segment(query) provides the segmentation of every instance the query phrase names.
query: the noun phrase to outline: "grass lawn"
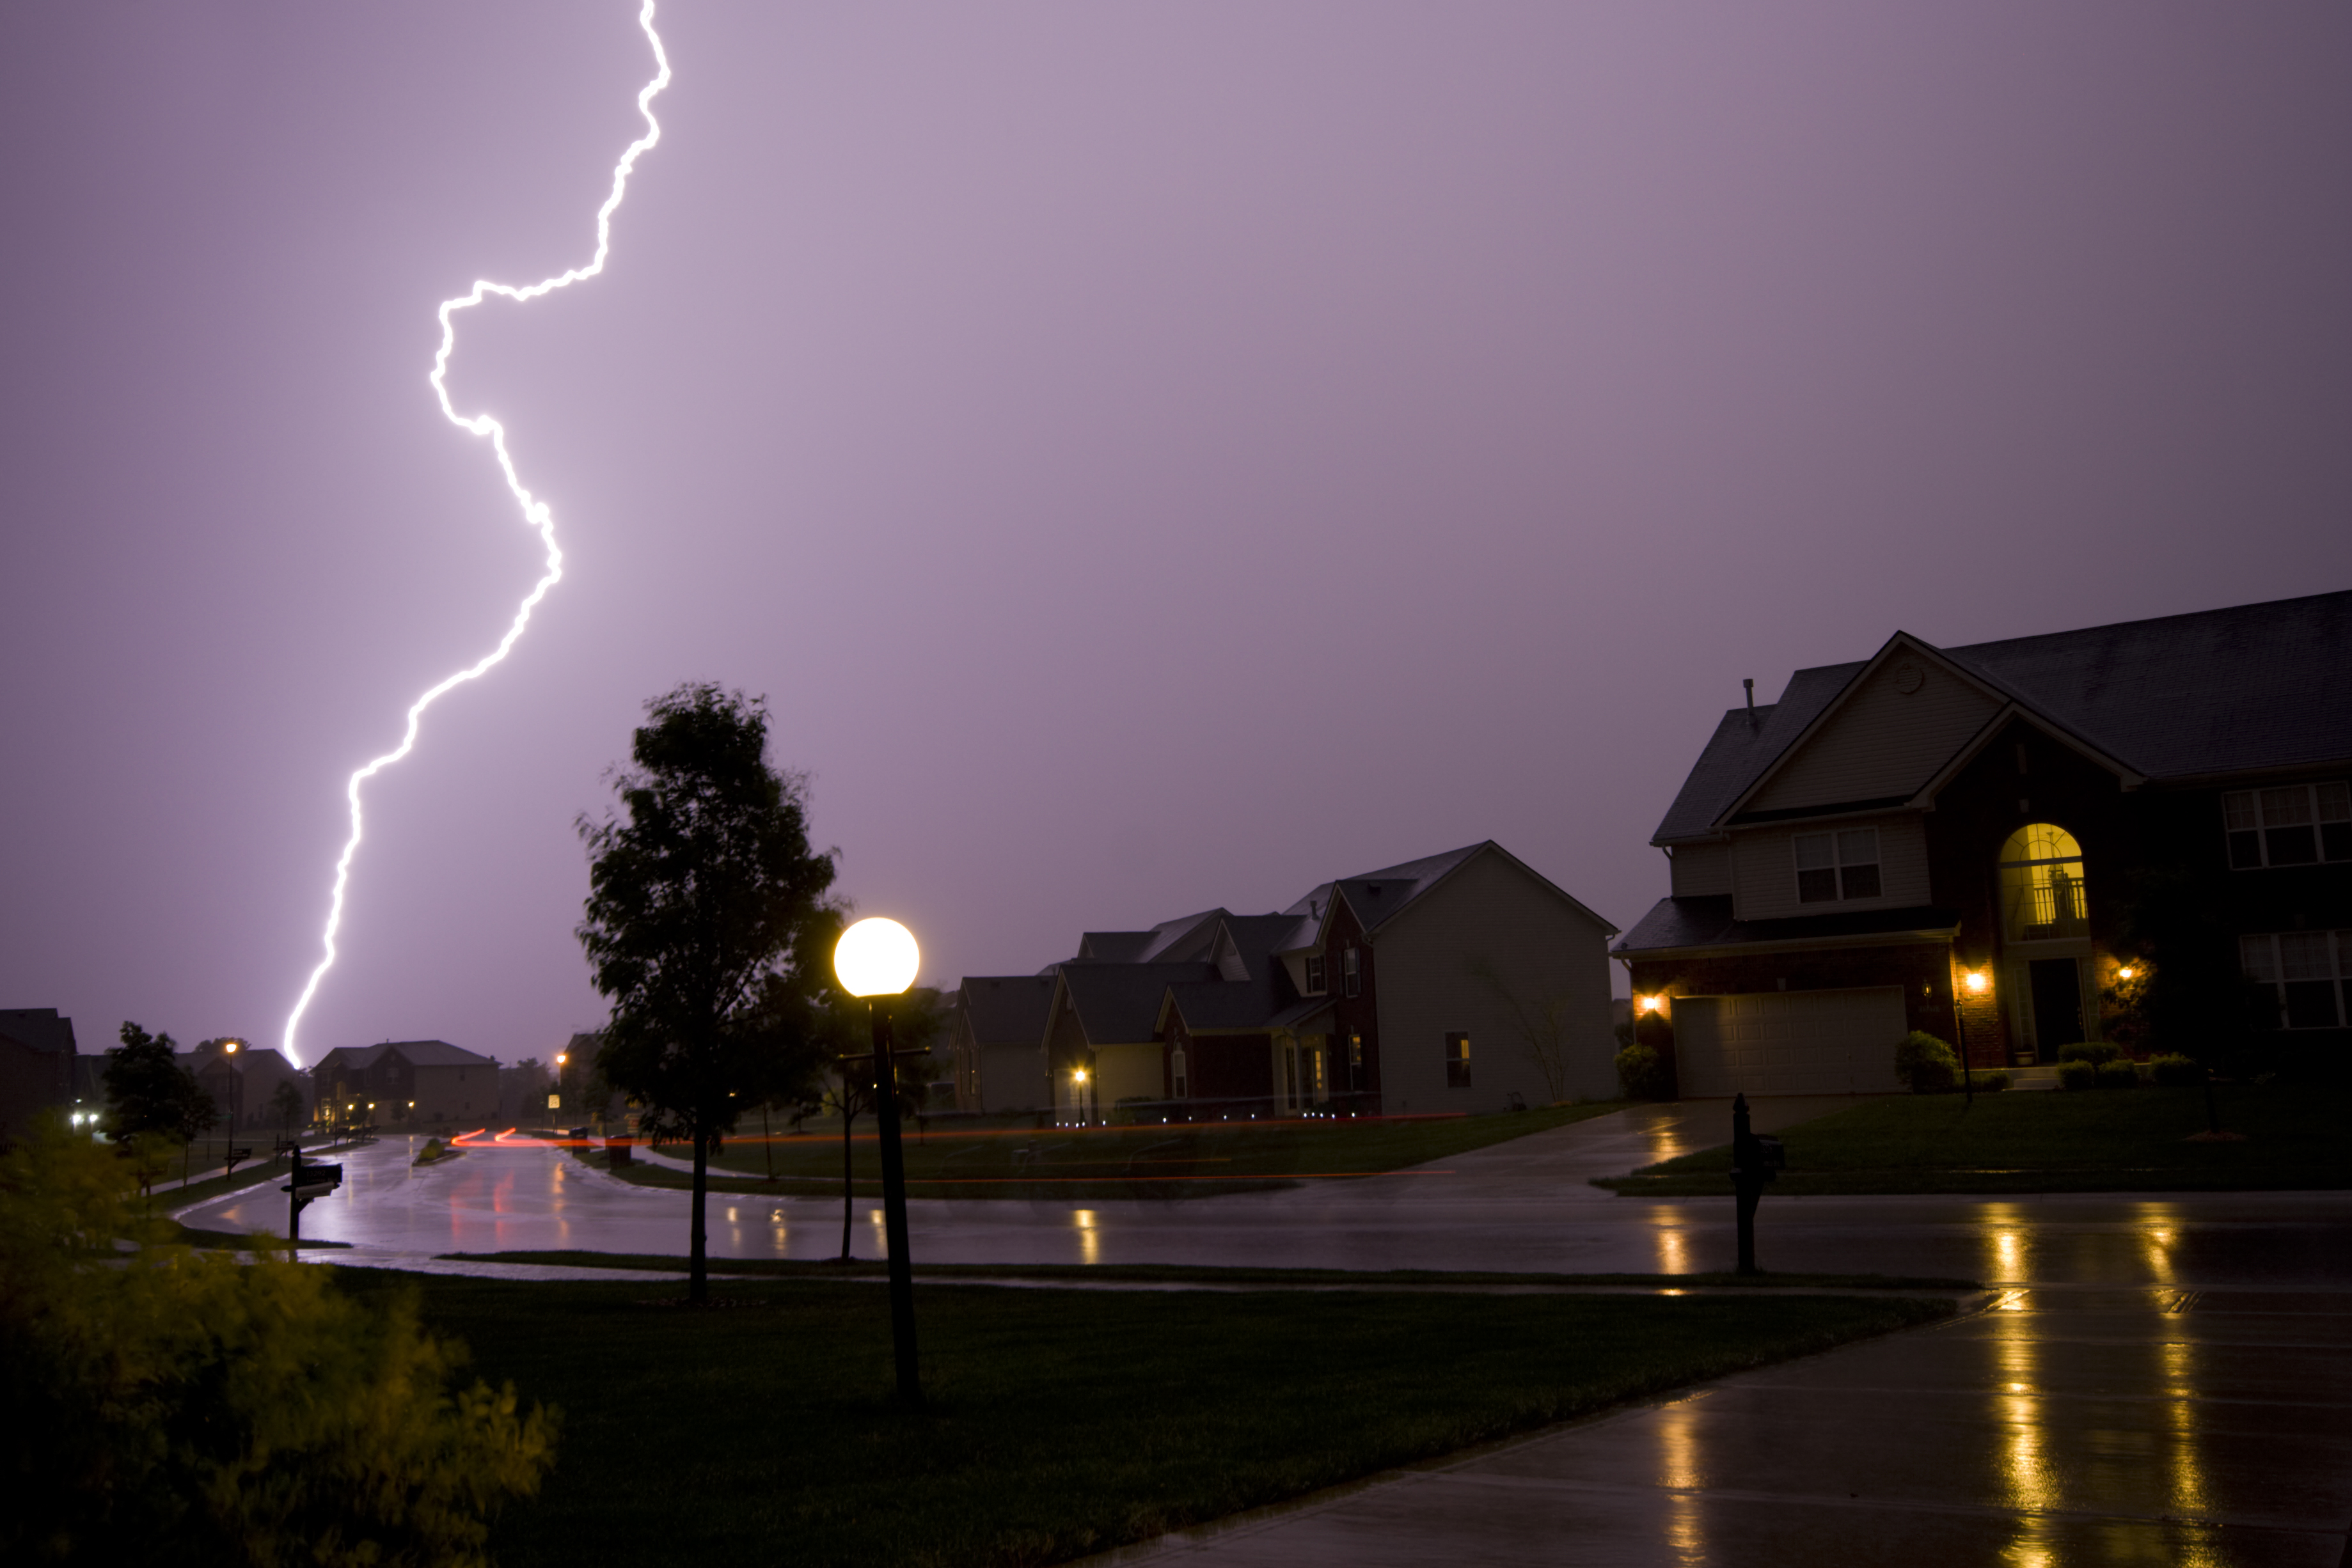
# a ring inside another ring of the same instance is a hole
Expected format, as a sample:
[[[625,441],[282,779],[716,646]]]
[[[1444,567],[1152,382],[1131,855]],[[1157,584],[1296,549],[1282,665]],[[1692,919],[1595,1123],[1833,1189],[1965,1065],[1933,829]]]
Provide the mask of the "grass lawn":
[[[925,1197],[1172,1198],[1259,1189],[1322,1177],[1391,1172],[1619,1110],[1620,1103],[1598,1103],[1489,1114],[1092,1128],[908,1131],[903,1145],[910,1192]],[[762,1139],[756,1120],[730,1139],[711,1167],[717,1190],[839,1194],[843,1146],[838,1130]],[[851,1143],[858,1193],[879,1192],[878,1143],[866,1118]],[[632,1161],[614,1173],[643,1185],[688,1187],[691,1176]],[[602,1166],[601,1151],[576,1150],[579,1156]],[[690,1150],[666,1147],[664,1153],[690,1158]],[[772,1159],[776,1180],[765,1179]]]
[[[2352,1092],[2273,1084],[2217,1088],[2222,1128],[2243,1134],[2243,1142],[2189,1142],[2208,1125],[2201,1090],[2158,1089],[1980,1094],[1970,1107],[1960,1094],[1880,1098],[1783,1131],[1789,1166],[1769,1191],[1787,1196],[1881,1193],[2240,1190],[2341,1188],[2352,1185],[2352,1139],[2345,1133]],[[1727,1145],[1598,1182],[1627,1195],[1729,1194]]]
[[[586,1562],[1031,1565],[1077,1556],[1675,1386],[1944,1316],[1949,1303],[1899,1296],[1635,1296],[1090,1292],[928,1284],[917,1295],[929,1411],[893,1410],[887,1301],[871,1285],[728,1281],[708,1312],[672,1305],[676,1286],[624,1282],[525,1283],[338,1270],[352,1291],[418,1289],[427,1323],[468,1343],[477,1372],[564,1410],[557,1467],[542,1497],[503,1516],[491,1544],[506,1568]]]
[[[1221,1287],[1249,1285],[1475,1290],[1500,1285],[1570,1289],[1598,1286],[1789,1288],[1822,1290],[1976,1290],[1979,1281],[1951,1278],[1828,1274],[1567,1274],[1541,1272],[1385,1270],[1169,1265],[1097,1265],[915,1264],[917,1279],[1004,1279],[1190,1284]],[[685,1257],[567,1250],[444,1254],[448,1260],[684,1272]],[[847,1265],[831,1261],[713,1259],[709,1263],[713,1275],[830,1280],[884,1277],[887,1265],[880,1260],[859,1260]]]

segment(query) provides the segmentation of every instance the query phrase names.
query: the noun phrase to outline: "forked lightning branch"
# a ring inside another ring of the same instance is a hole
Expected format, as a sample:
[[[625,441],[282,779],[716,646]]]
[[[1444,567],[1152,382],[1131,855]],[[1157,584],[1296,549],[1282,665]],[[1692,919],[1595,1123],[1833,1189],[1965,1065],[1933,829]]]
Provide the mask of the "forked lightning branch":
[[[441,337],[428,380],[444,414],[456,427],[486,439],[525,524],[538,533],[545,552],[544,570],[520,602],[505,633],[490,652],[423,692],[409,707],[400,744],[352,772],[347,783],[350,831],[337,862],[321,942],[322,953],[285,1023],[283,1049],[289,1061],[300,1065],[296,1038],[300,1021],[338,956],[337,940],[355,857],[363,838],[362,789],[369,779],[408,756],[416,745],[425,711],[450,690],[478,679],[504,660],[527,629],[532,612],[562,576],[562,560],[551,508],[524,484],[509,450],[505,424],[488,413],[462,413],[456,407],[447,387],[447,372],[456,344],[457,316],[494,297],[523,304],[597,276],[604,269],[611,244],[611,225],[636,162],[661,137],[651,102],[671,81],[670,67],[655,25],[655,0],[645,0],[637,20],[652,51],[656,71],[636,98],[646,130],[623,152],[614,167],[609,193],[596,214],[596,244],[589,262],[526,286],[476,280],[469,292],[439,304]]]

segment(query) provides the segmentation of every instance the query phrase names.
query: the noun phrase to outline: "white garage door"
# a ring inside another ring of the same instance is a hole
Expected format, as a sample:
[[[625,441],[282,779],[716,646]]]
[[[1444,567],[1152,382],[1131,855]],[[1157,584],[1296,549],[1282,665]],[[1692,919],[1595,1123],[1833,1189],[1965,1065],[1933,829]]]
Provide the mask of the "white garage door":
[[[1906,1031],[1903,992],[1899,986],[1870,988],[1675,998],[1672,1013],[1680,1092],[1688,1097],[1728,1096],[1738,1092],[1754,1094],[1888,1092],[1898,1087],[1894,1075],[1894,1050]]]

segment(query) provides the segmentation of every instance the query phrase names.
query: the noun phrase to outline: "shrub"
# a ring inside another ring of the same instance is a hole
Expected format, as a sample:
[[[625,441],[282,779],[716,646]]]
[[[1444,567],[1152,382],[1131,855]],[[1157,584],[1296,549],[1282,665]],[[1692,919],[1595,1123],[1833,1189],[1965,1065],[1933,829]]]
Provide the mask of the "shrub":
[[[1915,1092],[1939,1092],[1952,1090],[1958,1082],[1959,1062],[1950,1045],[1931,1034],[1915,1030],[1906,1035],[1896,1046],[1895,1066],[1896,1079],[1908,1084]]]
[[[2098,1086],[2098,1070],[2096,1064],[2083,1061],[2069,1061],[2061,1062],[2058,1071],[2058,1081],[2063,1091],[2087,1090]]]
[[[2061,1047],[2058,1055],[2059,1062],[2082,1061],[2096,1065],[2115,1060],[2123,1054],[2119,1047],[2112,1042],[2099,1041],[2095,1042],[2073,1042]]]
[[[2138,1065],[2127,1059],[2120,1058],[2099,1062],[2095,1069],[2096,1084],[2100,1089],[2126,1089],[2138,1087],[2139,1082]]]
[[[2007,1070],[1996,1070],[1974,1075],[1974,1087],[1978,1092],[1998,1092],[2007,1091],[2012,1087],[2011,1074]]]
[[[442,1158],[445,1152],[442,1145],[437,1138],[429,1138],[413,1163],[419,1166],[432,1163]]]
[[[0,1512],[0,1561],[172,1562],[188,1563],[485,1564],[488,1519],[505,1500],[534,1493],[550,1462],[553,1416],[519,1407],[513,1389],[456,1382],[464,1351],[423,1331],[412,1292],[369,1302],[339,1292],[328,1270],[295,1264],[281,1245],[257,1237],[251,1264],[166,1243],[168,1228],[133,1220],[123,1203],[132,1179],[124,1163],[51,1120],[0,1163],[0,1368],[5,1367],[9,1418],[0,1426],[0,1466],[17,1501]]]
[[[1664,1100],[1674,1098],[1671,1076],[1664,1061],[1654,1048],[1637,1043],[1622,1050],[1615,1058],[1615,1066],[1624,1094],[1630,1099]]]
[[[2181,1054],[2168,1054],[2156,1057],[2149,1064],[2152,1082],[2158,1086],[2174,1087],[2195,1087],[2203,1082],[2202,1066],[2194,1059]]]

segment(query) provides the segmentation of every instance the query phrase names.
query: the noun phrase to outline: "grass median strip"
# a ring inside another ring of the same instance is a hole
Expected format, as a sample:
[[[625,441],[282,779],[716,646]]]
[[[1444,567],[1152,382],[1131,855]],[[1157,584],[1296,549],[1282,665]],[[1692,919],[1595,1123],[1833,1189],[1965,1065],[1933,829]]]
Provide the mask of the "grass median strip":
[[[1172,1199],[1269,1188],[1304,1181],[1391,1174],[1622,1109],[1616,1102],[1486,1114],[1071,1128],[988,1128],[910,1132],[902,1143],[910,1192],[927,1197],[1087,1199],[1118,1197]],[[754,1122],[739,1130],[710,1166],[714,1191],[777,1194],[839,1194],[843,1179],[839,1131],[761,1137]],[[869,1131],[851,1140],[856,1192],[879,1192],[878,1142]],[[671,1187],[691,1186],[688,1173],[633,1160],[609,1169],[634,1184]],[[601,1167],[608,1163],[601,1149],[575,1148],[574,1155]],[[662,1153],[686,1158],[689,1151],[665,1147]]]
[[[1101,1265],[918,1264],[913,1270],[919,1280],[1002,1279],[1136,1283],[1196,1284],[1220,1288],[1255,1285],[1475,1290],[1495,1287],[1769,1288],[1840,1291],[1971,1291],[1982,1288],[1978,1281],[1952,1278],[1843,1274],[1570,1274],[1545,1272],[1334,1270],[1145,1264]],[[683,1257],[565,1250],[441,1254],[447,1260],[684,1272],[688,1262]],[[887,1265],[878,1260],[714,1260],[709,1264],[715,1276],[825,1280],[884,1276]]]
[[[892,1409],[888,1316],[870,1286],[819,1281],[723,1282],[713,1312],[678,1307],[667,1282],[518,1282],[338,1270],[353,1291],[416,1289],[427,1323],[470,1344],[476,1371],[565,1410],[557,1468],[541,1499],[502,1518],[490,1543],[508,1568],[590,1561],[782,1560],[803,1564],[1036,1564],[1075,1557],[1707,1378],[1934,1320],[1953,1310],[1947,1301],[1896,1295],[1623,1296],[1087,1292],[929,1284],[918,1296],[928,1411]]]
[[[2352,1092],[2271,1084],[2222,1086],[2215,1091],[2222,1126],[2242,1141],[2197,1142],[2209,1123],[2201,1090],[2168,1088],[1979,1095],[1971,1105],[1959,1094],[1883,1097],[1782,1131],[1789,1166],[1769,1191],[1775,1196],[1865,1194],[2326,1189],[2352,1186],[2352,1140],[2344,1134]],[[1727,1145],[1595,1183],[1628,1196],[1728,1195]]]

